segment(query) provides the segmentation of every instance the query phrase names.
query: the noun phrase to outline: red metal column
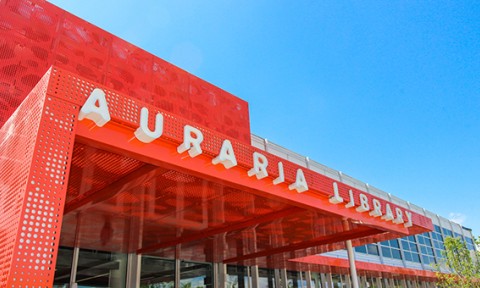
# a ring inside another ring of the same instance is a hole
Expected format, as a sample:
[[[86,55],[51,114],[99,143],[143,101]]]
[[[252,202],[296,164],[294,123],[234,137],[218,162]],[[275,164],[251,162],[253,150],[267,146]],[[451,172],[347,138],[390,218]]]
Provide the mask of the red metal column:
[[[52,287],[58,246],[60,235],[70,162],[74,141],[74,130],[78,107],[66,101],[47,95],[50,73],[47,73],[0,131],[0,181],[1,185],[0,196],[0,244],[0,287]]]

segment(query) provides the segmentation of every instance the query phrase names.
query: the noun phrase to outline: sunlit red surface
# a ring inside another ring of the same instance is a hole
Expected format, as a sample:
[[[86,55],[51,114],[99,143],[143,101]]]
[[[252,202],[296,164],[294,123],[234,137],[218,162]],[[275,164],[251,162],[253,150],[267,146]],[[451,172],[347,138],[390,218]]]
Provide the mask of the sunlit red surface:
[[[4,184],[22,194],[11,201],[19,201],[18,211],[13,211],[8,220],[35,219],[40,221],[36,214],[48,216],[41,220],[55,224],[47,234],[39,234],[25,247],[21,239],[30,239],[30,233],[23,232],[36,226],[35,222],[23,222],[22,230],[3,232],[2,239],[17,239],[4,251],[6,261],[11,261],[8,255],[25,254],[13,259],[13,263],[25,261],[37,264],[40,253],[29,256],[22,251],[45,245],[44,238],[50,241],[51,260],[46,264],[55,265],[57,245],[116,252],[124,252],[200,261],[209,261],[274,268],[305,269],[326,269],[312,264],[294,262],[288,260],[343,248],[345,240],[352,239],[354,246],[430,230],[432,225],[430,219],[414,213],[413,227],[407,228],[329,202],[333,180],[303,168],[311,185],[309,190],[303,193],[288,189],[288,182],[273,186],[272,180],[278,176],[275,166],[269,170],[269,177],[259,180],[246,174],[251,167],[253,151],[260,152],[273,162],[277,157],[231,138],[239,165],[227,170],[221,165],[212,165],[212,159],[219,151],[223,140],[228,136],[196,124],[205,136],[204,153],[194,158],[177,153],[176,147],[182,142],[183,128],[189,121],[159,108],[129,97],[67,71],[53,67],[46,75],[13,117],[1,130],[2,141],[21,141],[16,144],[9,143],[6,148],[26,143],[33,145],[25,161],[33,161],[31,166],[16,162],[10,162],[28,185],[25,189],[17,188],[9,173],[0,175]],[[79,110],[94,88],[105,89],[112,120],[103,127],[98,127],[89,119],[78,121]],[[138,125],[138,111],[145,106],[152,110],[150,122],[157,111],[166,117],[163,136],[152,143],[146,144],[135,139],[133,132]],[[299,166],[283,159],[286,180],[291,183]],[[43,197],[55,200],[54,214],[36,209],[50,209],[50,200],[45,208]],[[19,275],[37,267],[26,263],[19,271],[12,269]],[[53,276],[50,271],[41,279],[48,282]],[[33,284],[40,279],[36,272],[29,273],[37,278],[30,278]],[[339,183],[342,193],[352,187]],[[12,159],[6,149],[4,159]],[[24,132],[27,128],[31,130],[27,139]]]
[[[317,186],[313,183],[311,191],[300,193],[287,189],[288,184],[272,185],[271,180],[258,180],[246,174],[252,159],[252,153],[258,149],[232,140],[239,163],[237,167],[227,170],[222,165],[213,165],[210,160],[219,150],[222,140],[228,137],[202,127],[205,138],[204,154],[194,158],[178,154],[175,147],[182,142],[182,127],[189,122],[177,116],[167,117],[164,140],[144,144],[133,138],[136,119],[129,114],[133,106],[137,111],[143,104],[120,94],[107,92],[113,121],[100,128],[89,120],[78,121],[76,128],[76,141],[74,145],[65,208],[61,245],[71,246],[75,245],[90,249],[130,252],[167,257],[179,256],[183,259],[243,264],[275,268],[291,266],[290,259],[343,248],[345,240],[352,239],[355,246],[428,229],[428,221],[420,215],[415,215],[414,227],[408,229],[373,217],[336,206],[327,201],[331,194],[329,181],[324,175],[316,175]],[[86,81],[65,71],[55,68],[49,93],[80,104],[97,84]],[[293,179],[298,166],[283,159],[287,179]],[[68,87],[82,83],[84,90],[79,92]],[[343,222],[346,218],[350,219],[347,230]],[[273,166],[270,179],[276,177]],[[307,171],[312,179],[314,173]]]
[[[338,234],[338,238],[343,231],[342,219],[320,210],[299,208],[282,199],[273,200],[241,189],[233,188],[219,180],[211,181],[194,176],[186,172],[148,164],[79,143],[75,143],[62,234],[62,245],[72,246],[75,241],[82,247],[92,249],[121,251],[163,256],[175,245],[181,245],[181,257],[193,260],[223,261],[227,262],[259,252],[264,252],[269,257],[269,251],[282,253],[296,249],[292,246],[314,240],[321,242],[323,236]],[[310,253],[322,252],[343,246],[335,239],[325,239],[325,247],[311,248]],[[353,226],[360,235],[378,234],[381,230]],[[245,261],[256,258],[246,257]]]
[[[44,0],[10,0],[0,2],[0,128],[8,118],[52,65],[71,71],[85,78],[165,110],[193,122],[225,134],[244,143],[250,143],[250,128],[247,102],[185,71],[142,49],[75,16]]]
[[[1,202],[4,213],[0,222],[0,239],[5,245],[0,248],[0,283],[19,283],[35,285],[52,281],[58,245],[106,251],[136,253],[189,260],[303,270],[344,269],[341,262],[336,268],[309,259],[303,262],[289,260],[344,248],[344,241],[350,239],[358,245],[429,231],[432,227],[431,220],[412,211],[413,227],[394,224],[329,202],[334,180],[251,146],[247,103],[208,83],[44,1],[0,1],[0,122],[1,184],[9,191]],[[103,127],[98,127],[89,120],[78,121],[78,112],[93,88],[105,89],[112,120]],[[134,139],[133,132],[138,126],[138,114],[141,107],[149,107],[151,126],[156,111],[166,118],[163,137],[147,145]],[[203,154],[194,158],[177,153],[176,148],[182,141],[183,127],[188,124],[196,127],[204,133]],[[253,151],[267,156],[269,163],[283,162],[286,182],[274,186],[271,181],[280,174],[276,165],[268,166],[269,177],[261,180],[246,176],[251,167]],[[226,138],[231,140],[239,165],[228,170],[211,162]],[[303,169],[310,189],[304,193],[288,190],[288,183],[293,183],[298,168]],[[367,193],[338,182],[340,194],[346,199],[349,189],[354,190],[356,202],[360,193]],[[27,98],[9,120],[5,122],[29,93]],[[56,65],[41,78],[51,64]]]

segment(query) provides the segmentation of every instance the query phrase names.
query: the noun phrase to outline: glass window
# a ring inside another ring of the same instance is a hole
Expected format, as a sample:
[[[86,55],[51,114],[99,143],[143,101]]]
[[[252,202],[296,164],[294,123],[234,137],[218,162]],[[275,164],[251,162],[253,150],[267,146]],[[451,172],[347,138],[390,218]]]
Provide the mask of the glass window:
[[[397,239],[392,239],[394,240],[389,240],[390,246],[395,248],[399,248],[399,244]]]
[[[443,233],[445,237],[453,237],[453,234],[451,230],[444,228],[442,228]]]
[[[402,259],[399,247],[399,243],[397,239],[392,239],[394,240],[391,240],[380,242],[382,249],[382,253],[383,257],[398,259]]]
[[[433,256],[427,256],[422,254],[422,260],[424,264],[429,265],[435,264],[435,261]],[[433,268],[432,266],[431,268]]]
[[[142,288],[173,288],[175,279],[175,261],[172,259],[166,259],[146,256],[142,256],[141,272],[140,281]]]
[[[431,240],[433,244],[432,247],[433,247],[435,251],[436,263],[438,263],[440,259],[444,258],[442,257],[442,251],[444,251],[443,237],[441,233],[441,229],[438,225],[434,225],[434,231],[431,232]]]
[[[295,271],[287,271],[287,281],[288,279],[287,286],[289,288],[296,288],[301,287],[302,283],[300,281],[299,272]]]
[[[343,284],[342,279],[340,275],[332,274],[332,281],[333,287],[337,288],[338,287],[343,287]]]
[[[95,250],[78,249],[78,259],[75,282],[78,284],[78,287],[125,287],[125,283],[127,258],[127,254]],[[70,282],[74,248],[60,247],[58,252],[53,287],[66,287]]]
[[[412,257],[410,252],[404,252],[405,260],[410,261],[412,261]]]
[[[71,269],[72,262],[73,256],[73,248],[67,247],[60,247],[58,251],[56,265],[55,269],[54,284],[61,287],[70,283]]]
[[[356,247],[355,246],[355,251],[359,253],[362,253],[372,255],[379,255],[378,248],[377,244],[367,244],[367,245]]]
[[[275,281],[274,270],[270,269],[261,269],[260,267],[259,272],[259,287],[262,288],[275,288]],[[315,279],[312,279],[312,283],[314,280]],[[315,287],[314,285],[311,287]]]
[[[382,253],[383,257],[385,257],[392,258],[392,255],[391,248],[383,246],[382,247]]]
[[[367,253],[371,255],[379,255],[378,248],[376,244],[367,244]]]
[[[249,287],[249,280],[250,282],[246,269],[246,267],[242,266],[238,266],[228,265],[227,268],[227,280],[226,287],[229,288],[242,288]]]
[[[418,253],[412,253],[412,261],[415,262],[420,263],[420,258]]]
[[[193,262],[181,261],[180,270],[180,288],[204,288],[213,287],[212,274],[213,271],[210,263],[203,263]]]
[[[401,239],[403,249],[405,256],[405,260],[420,263],[420,257],[418,251],[417,244],[414,236],[409,236]]]
[[[462,235],[463,234],[460,234],[456,232],[454,232],[454,237],[461,239],[463,242],[464,240],[464,239]]]
[[[392,258],[398,259],[402,259],[401,256],[400,250],[398,249],[392,249]]]
[[[359,247],[355,247],[355,251],[357,252],[366,254],[367,252],[366,246],[357,246]]]
[[[427,245],[426,244],[425,237],[423,235],[419,235],[418,239],[418,243],[421,244]],[[420,237],[421,236],[423,237]]]
[[[470,250],[475,250],[475,246],[473,241],[472,238],[469,237],[465,237],[467,248]]]

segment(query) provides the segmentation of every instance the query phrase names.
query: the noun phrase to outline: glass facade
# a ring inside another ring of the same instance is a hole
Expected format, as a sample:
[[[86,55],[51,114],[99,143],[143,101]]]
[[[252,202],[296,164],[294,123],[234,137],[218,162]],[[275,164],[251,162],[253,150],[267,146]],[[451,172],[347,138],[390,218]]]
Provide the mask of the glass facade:
[[[211,263],[202,263],[185,261],[181,261],[180,270],[180,288],[213,288],[213,272]]]
[[[471,240],[473,239],[469,237],[465,237],[467,248],[470,250],[475,250],[475,245],[473,240]]]
[[[271,269],[259,269],[259,287],[264,288],[275,288],[275,280],[274,271]]]
[[[312,271],[293,271],[281,269],[271,269],[252,267],[188,261],[144,255],[136,255],[139,263],[137,267],[132,270],[128,269],[131,255],[84,249],[62,247],[58,254],[57,265],[55,270],[54,287],[58,288],[75,287],[89,288],[100,287],[109,287],[128,288],[132,287],[149,288],[213,288],[216,281],[224,281],[226,288],[274,288],[278,287],[295,288],[350,287],[351,283],[349,274],[329,273],[320,273]],[[433,265],[440,263],[441,252],[444,248],[443,241],[445,235],[463,238],[468,249],[475,249],[472,233],[466,229],[462,234],[434,225],[434,231],[416,235],[355,247],[357,253],[381,257],[373,257],[371,262],[384,263],[384,259],[392,259],[399,260],[408,268],[415,264],[422,264],[423,269],[434,270]],[[400,276],[400,278],[378,277],[363,274],[359,271],[359,281],[360,287],[435,287],[434,283]],[[137,285],[127,279],[133,275],[137,275]],[[74,283],[78,286],[70,286]]]
[[[384,257],[398,259],[402,259],[402,256],[401,256],[399,243],[397,239],[393,239],[393,240],[384,241],[380,243],[383,258]]]
[[[405,259],[407,261],[415,262],[420,263],[420,258],[418,249],[415,238],[414,236],[408,236],[401,239],[402,248]]]
[[[434,229],[431,233],[433,245],[435,256],[438,259],[436,260],[443,258],[442,251],[446,250],[443,243],[444,239],[441,232],[441,228],[437,225],[434,225]]]
[[[142,257],[141,272],[140,282],[141,288],[170,288],[174,287],[175,275],[175,261],[170,259],[164,259],[152,257]]]
[[[453,235],[452,231],[446,228],[442,228],[442,230],[444,237],[453,237]]]
[[[126,277],[127,272],[126,269],[127,258],[126,254],[84,249],[77,249],[78,256],[75,256],[75,249],[67,248],[63,247],[59,249],[57,265],[54,278],[54,287],[68,287],[73,278],[79,287],[125,287]],[[147,287],[161,287],[159,286],[144,286]],[[76,266],[76,270],[71,268]]]
[[[445,249],[444,242],[445,237],[456,237],[462,239],[469,250],[475,250],[475,245],[472,238],[438,225],[434,225],[434,229],[432,232],[428,232],[412,236],[380,242],[377,244],[370,244],[358,247],[355,247],[355,252],[370,255],[379,255],[378,251],[380,250],[381,254],[380,256],[386,259],[393,259],[402,260],[415,263],[421,263],[426,270],[434,270],[436,264],[442,263],[443,254],[442,254]],[[465,230],[465,234],[471,234],[471,230]]]
[[[374,243],[373,244],[369,244],[362,246],[355,247],[355,251],[361,253],[378,256],[379,255],[378,244]]]
[[[433,247],[432,242],[430,237],[430,233],[424,233],[417,235],[418,243],[420,250],[421,259],[423,264],[428,265],[432,265],[437,263],[434,256]]]

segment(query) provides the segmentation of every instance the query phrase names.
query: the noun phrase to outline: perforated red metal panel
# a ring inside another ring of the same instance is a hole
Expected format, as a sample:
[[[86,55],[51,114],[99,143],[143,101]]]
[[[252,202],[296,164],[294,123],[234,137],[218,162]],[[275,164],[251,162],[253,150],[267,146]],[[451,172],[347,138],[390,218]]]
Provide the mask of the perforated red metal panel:
[[[59,238],[64,205],[66,213],[62,239],[64,245],[116,251],[147,253],[168,257],[174,252],[167,245],[182,244],[182,257],[199,261],[215,261],[282,268],[288,267],[288,259],[341,248],[345,239],[354,239],[354,245],[397,237],[396,233],[411,234],[431,229],[431,220],[413,212],[413,227],[409,228],[394,224],[329,203],[334,180],[251,146],[246,103],[200,79],[114,36],[43,1],[12,0],[0,2],[0,108],[0,117],[6,119],[40,78],[51,62],[65,69],[53,68],[0,133],[0,150],[2,154],[1,189],[0,239],[7,244],[0,248],[0,284],[6,283],[14,287],[50,287]],[[106,94],[112,121],[101,129],[88,120],[75,122],[80,107],[94,88],[102,88]],[[134,140],[133,131],[138,125],[140,107],[149,107],[151,126],[155,112],[161,112],[165,119],[163,136],[149,145]],[[183,127],[188,124],[200,128],[205,138],[202,144],[203,154],[193,159],[178,154],[176,148],[183,140]],[[217,155],[224,139],[231,140],[239,165],[227,171],[222,167],[212,165],[212,158]],[[246,174],[252,166],[253,151],[267,156],[269,177],[259,180]],[[310,189],[302,194],[288,190],[288,183],[295,182],[296,170],[303,169]],[[362,191],[338,182],[339,194],[346,198],[351,188],[357,202]],[[280,174],[275,164],[281,160],[284,166],[286,182],[274,186],[271,181]],[[351,230],[346,230],[342,224],[344,218],[355,219],[360,225],[351,223]],[[75,146],[73,140],[78,128]],[[71,161],[73,174],[69,175]],[[67,177],[71,183],[66,187]]]
[[[0,242],[2,246],[0,250],[1,267],[0,282],[1,287],[51,287],[52,283],[60,234],[69,168],[73,146],[75,121],[77,116],[78,106],[60,99],[56,99],[46,95],[49,73],[44,77],[2,129],[0,143],[1,162],[0,181],[3,185],[0,195],[4,198],[0,203],[2,210],[0,223],[2,232]]]
[[[99,83],[131,97],[156,106],[188,120],[225,134],[244,143],[250,144],[250,133],[248,107],[246,102],[219,88],[97,27],[45,1],[39,0],[4,0],[0,6],[0,127],[52,64],[73,72],[87,79]]]
[[[0,204],[1,209],[0,218],[0,256],[0,285],[6,288],[6,283],[10,280],[12,276],[10,272],[15,258],[19,257],[18,252],[27,243],[20,243],[18,237],[20,225],[29,224],[29,219],[23,220],[22,214],[25,204],[28,192],[28,181],[35,150],[35,142],[39,128],[48,76],[32,90],[31,96],[12,116],[0,131],[0,177],[1,188],[0,195],[1,199]],[[26,242],[24,238],[22,242]]]
[[[94,88],[101,88],[105,91],[111,117],[114,122],[132,129],[138,127],[139,112],[142,107],[146,107],[150,110],[149,121],[152,126],[154,121],[153,117],[158,111],[164,115],[164,122],[163,135],[159,140],[175,145],[182,143],[183,139],[183,127],[192,123],[185,119],[138,100],[130,98],[81,77],[55,67],[52,72],[52,84],[49,93],[63,97],[81,106]],[[295,191],[292,197],[298,199],[306,199],[306,195],[310,195],[317,199],[326,199],[333,195],[333,179],[319,174],[293,163],[252,147],[230,138],[240,167],[245,170],[251,169],[253,152],[259,152],[266,156],[270,164],[267,169],[271,180],[279,175],[275,162],[282,161],[284,167],[286,183],[295,182],[296,172],[301,167],[310,186],[309,192],[300,196]],[[156,149],[156,143],[148,144],[114,139],[107,135],[108,129],[98,135],[97,141],[108,143],[112,141],[130,151],[136,150],[144,155],[139,157],[155,157]],[[202,143],[203,155],[214,158],[219,152],[223,140],[229,137],[196,124],[196,127],[202,131],[205,139]],[[361,214],[341,208],[332,208],[331,203],[323,209],[336,213],[347,213],[349,218],[356,218],[367,223],[382,223],[378,219],[374,219],[366,214]],[[359,190],[342,183],[337,183],[340,195],[348,200],[348,190],[352,190],[357,202],[359,193],[368,194],[367,192]],[[429,229],[431,224],[425,217],[412,212],[415,221],[413,225]],[[88,133],[87,137],[95,134],[98,128]],[[398,206],[390,203],[392,209]],[[385,213],[385,204],[382,209]],[[281,187],[287,184],[277,185]],[[273,187],[268,189],[273,191]],[[387,202],[379,199],[383,203]]]
[[[397,233],[409,233],[409,229],[342,208],[327,202],[333,191],[314,185],[308,192],[289,191],[287,183],[271,186],[276,167],[268,168],[272,176],[259,180],[247,176],[254,150],[260,152],[273,162],[281,159],[231,138],[240,165],[227,170],[212,164],[211,160],[219,151],[222,141],[228,137],[203,126],[195,125],[204,133],[203,154],[196,158],[184,157],[175,148],[182,142],[183,126],[190,123],[185,119],[112,90],[67,71],[53,67],[48,76],[48,85],[39,86],[33,95],[35,101],[29,99],[23,104],[38,107],[27,117],[23,109],[2,130],[6,147],[29,145],[28,137],[19,138],[18,143],[8,142],[12,133],[23,120],[32,121],[32,131],[35,145],[32,152],[16,155],[18,159],[29,156],[32,164],[15,168],[30,171],[24,192],[14,199],[19,206],[4,218],[14,222],[4,222],[6,234],[1,235],[7,240],[14,236],[13,246],[2,249],[2,268],[8,284],[17,281],[31,285],[48,285],[56,255],[64,204],[66,213],[65,227],[62,231],[63,245],[113,251],[147,253],[166,257],[172,256],[170,247],[182,243],[182,257],[199,261],[223,261],[248,265],[266,265],[270,267],[285,268],[289,259],[342,248],[344,239],[354,239],[354,245],[397,237]],[[101,88],[105,91],[112,120],[103,127],[97,127],[91,120],[76,121],[79,109],[94,88]],[[138,126],[138,113],[143,106],[162,113],[165,119],[164,134],[157,141],[147,144],[134,140],[133,132]],[[312,183],[332,183],[332,179],[303,168],[308,180],[319,179]],[[287,180],[292,181],[299,166],[283,159]],[[368,225],[350,223],[350,230],[346,230],[342,224],[344,217],[362,221]],[[9,173],[4,173],[5,183],[18,190]],[[424,222],[413,223],[417,231],[425,231]],[[2,191],[2,197],[10,197],[7,191]],[[339,185],[342,191],[352,187]],[[67,176],[71,180],[67,190],[66,183]],[[70,162],[74,172],[69,176]],[[7,165],[21,165],[15,161]],[[14,275],[26,275],[19,278]]]

